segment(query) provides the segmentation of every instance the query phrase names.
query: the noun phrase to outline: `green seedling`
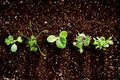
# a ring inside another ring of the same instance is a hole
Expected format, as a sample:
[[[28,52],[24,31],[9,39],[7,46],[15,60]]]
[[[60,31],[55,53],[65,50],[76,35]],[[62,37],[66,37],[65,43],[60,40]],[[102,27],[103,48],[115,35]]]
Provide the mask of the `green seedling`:
[[[109,37],[106,41],[105,37],[101,36],[101,37],[94,38],[93,37],[94,41],[93,45],[95,45],[95,48],[98,49],[98,48],[104,50],[106,50],[107,47],[109,47],[109,45],[113,45],[113,42],[112,37]]]
[[[50,43],[56,42],[56,46],[59,48],[64,49],[66,47],[67,39],[66,39],[68,34],[67,31],[64,30],[60,32],[59,35],[60,36],[51,35],[47,37],[47,41]]]
[[[73,42],[73,46],[77,46],[75,47],[79,48],[79,52],[82,53],[84,52],[83,47],[83,46],[87,47],[85,46],[89,46],[91,39],[91,37],[90,36],[86,36],[86,35],[82,33],[83,34],[78,34],[75,39],[76,41],[77,42]]]
[[[15,40],[13,36],[11,35],[9,35],[7,39],[6,37],[5,40],[6,45],[11,45],[11,52],[16,52],[17,51],[17,47],[16,42],[22,43],[23,40],[21,38],[21,36],[20,36]]]
[[[30,37],[25,36],[25,35],[21,33],[19,34],[27,39],[26,43],[26,47],[29,47],[30,51],[33,52],[37,52],[39,50],[42,56],[47,56],[41,51],[40,47],[37,42],[37,38],[41,35],[40,34],[44,32],[44,33],[48,33],[48,30],[44,30],[37,34],[39,35],[35,36],[32,30],[32,24],[31,19],[29,23],[30,27],[30,30],[32,34]]]

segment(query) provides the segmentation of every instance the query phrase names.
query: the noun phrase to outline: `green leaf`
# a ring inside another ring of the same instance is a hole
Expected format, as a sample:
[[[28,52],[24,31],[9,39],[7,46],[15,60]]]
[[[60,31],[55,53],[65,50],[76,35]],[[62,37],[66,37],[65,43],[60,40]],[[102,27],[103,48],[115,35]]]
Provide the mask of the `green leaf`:
[[[77,48],[81,48],[83,45],[83,43],[81,42],[77,43],[76,46]]]
[[[14,40],[13,36],[11,35],[9,35],[7,39],[6,37],[5,40],[6,45],[10,45]]]
[[[87,36],[83,33],[79,34],[81,33],[78,33],[78,36],[85,37]]]
[[[8,38],[10,41],[13,41],[14,39],[12,35],[9,35]]]
[[[16,52],[17,50],[17,45],[15,44],[14,43],[11,47],[11,52]]]
[[[97,46],[96,45],[96,49],[101,47]]]
[[[109,40],[108,43],[112,45],[113,44],[114,44],[112,40]]]
[[[17,39],[18,42],[21,43],[22,43],[23,40],[22,39],[20,35]]]
[[[11,41],[9,39],[5,38],[5,41],[6,45],[10,45],[11,43]]]
[[[27,46],[28,47],[29,47],[33,46],[37,44],[37,40],[35,39],[30,39],[26,42]]]
[[[48,36],[47,41],[50,43],[52,43],[56,41],[57,37],[53,35],[49,35],[51,36]]]
[[[73,44],[75,47],[77,43],[75,42],[73,42]]]
[[[31,47],[30,48],[31,53],[32,52],[36,52],[38,50],[37,47],[33,47],[35,46]]]
[[[84,46],[88,46],[90,43],[91,38],[92,37],[88,36],[85,38],[84,45]]]
[[[107,45],[104,45],[104,47],[109,47],[109,44],[105,44]]]
[[[68,34],[67,31],[64,30],[60,32],[59,36],[61,37],[65,37],[66,38]]]
[[[56,46],[59,48],[64,49],[66,47],[66,43],[67,41],[65,37],[61,37],[57,40],[56,41]]]
[[[82,43],[83,36],[77,36],[76,39],[77,41],[81,41]]]
[[[35,39],[37,38],[33,35],[31,35],[31,39]]]

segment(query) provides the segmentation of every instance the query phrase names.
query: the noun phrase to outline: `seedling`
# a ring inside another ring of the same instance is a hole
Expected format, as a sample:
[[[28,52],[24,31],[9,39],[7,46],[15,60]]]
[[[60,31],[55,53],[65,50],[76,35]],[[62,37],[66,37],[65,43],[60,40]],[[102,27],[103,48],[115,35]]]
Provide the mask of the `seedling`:
[[[113,42],[112,37],[109,37],[106,41],[105,37],[101,36],[101,37],[94,38],[93,37],[94,41],[93,45],[95,45],[95,48],[98,49],[98,48],[104,50],[106,50],[107,47],[109,47],[109,45],[113,45]]]
[[[17,47],[16,42],[22,43],[23,40],[21,38],[21,36],[20,36],[15,40],[13,36],[11,35],[9,35],[7,39],[6,37],[5,40],[6,45],[11,45],[11,52],[16,52],[17,51]]]
[[[44,33],[48,33],[48,30],[44,30],[40,32],[37,36],[35,36],[32,30],[32,24],[31,19],[29,23],[30,27],[30,30],[32,34],[30,37],[25,36],[25,35],[21,33],[19,34],[27,39],[26,43],[26,47],[29,47],[30,51],[33,52],[37,52],[39,50],[42,56],[47,56],[41,51],[40,47],[37,42],[37,38],[41,35],[40,34],[44,32]]]
[[[67,31],[64,30],[60,32],[59,35],[60,36],[51,35],[47,37],[47,41],[50,43],[56,42],[56,46],[59,48],[64,49],[66,47],[67,39],[66,39],[68,34]]]
[[[87,36],[84,34],[83,33],[81,34],[78,33],[78,34],[75,39],[76,41],[77,42],[73,42],[73,45],[77,47],[78,49],[79,47],[79,52],[82,53],[84,52],[83,47],[84,45],[85,47],[88,46],[90,44],[91,38],[90,36]]]

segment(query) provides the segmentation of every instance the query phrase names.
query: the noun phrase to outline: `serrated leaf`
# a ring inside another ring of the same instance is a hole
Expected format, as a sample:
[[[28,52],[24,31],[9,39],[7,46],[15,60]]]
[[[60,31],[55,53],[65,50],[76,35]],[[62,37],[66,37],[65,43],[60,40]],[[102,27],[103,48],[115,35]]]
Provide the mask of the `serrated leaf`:
[[[107,45],[104,45],[104,47],[109,47],[109,44],[105,44]]]
[[[50,43],[52,43],[56,41],[57,37],[53,35],[49,35],[51,36],[48,36],[47,41]]]
[[[84,46],[88,46],[90,43],[91,38],[92,37],[88,36],[85,38],[84,45]]]
[[[14,43],[11,47],[11,52],[16,52],[17,50],[17,45],[15,44]]]
[[[108,43],[112,45],[113,44],[114,44],[112,40],[109,40]]]
[[[60,32],[59,36],[61,37],[65,37],[66,38],[68,34],[67,31],[64,30]]]
[[[96,49],[100,47],[98,46],[95,47]]]
[[[83,43],[81,42],[77,43],[76,46],[77,48],[81,48],[83,45]]]
[[[82,41],[83,37],[81,36],[77,36],[76,39],[78,41]]]

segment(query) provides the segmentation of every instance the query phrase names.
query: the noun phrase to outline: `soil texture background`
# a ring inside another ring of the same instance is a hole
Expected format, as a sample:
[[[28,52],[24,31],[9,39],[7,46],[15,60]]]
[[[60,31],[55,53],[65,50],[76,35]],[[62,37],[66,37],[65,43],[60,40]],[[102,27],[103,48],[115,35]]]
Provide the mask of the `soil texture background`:
[[[0,0],[0,80],[119,80],[120,78],[120,19],[120,15],[119,10],[120,10],[118,2],[120,0],[63,0],[56,0],[58,1],[50,0],[38,0],[40,1],[34,0]],[[41,31],[45,29],[49,29],[49,33],[45,34],[41,34],[39,38],[37,39],[42,51],[47,55],[47,57],[43,57],[39,52],[30,52],[28,48],[27,49],[24,43],[20,44],[18,44],[18,49],[16,53],[14,53],[10,52],[10,46],[6,46],[6,45],[3,40],[11,34],[16,38],[19,34],[18,31],[20,31],[27,36],[31,35],[29,28],[29,21],[32,20],[32,25],[33,31],[36,35]],[[84,53],[82,54],[79,53],[77,48],[76,48],[72,45],[72,41],[73,43],[75,36],[79,33],[86,33],[84,34],[89,35],[92,37],[103,36],[106,38],[112,36],[113,42],[114,40],[114,45],[110,46],[106,51],[98,50],[95,49],[91,44],[88,48],[84,48]],[[55,44],[51,44],[46,41],[46,38],[51,34],[53,34],[58,35],[61,30],[67,30],[68,32],[67,45],[65,49],[58,49]]]

